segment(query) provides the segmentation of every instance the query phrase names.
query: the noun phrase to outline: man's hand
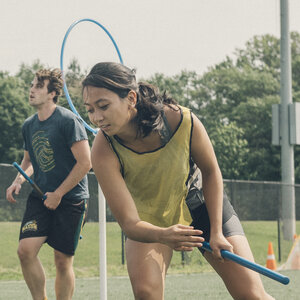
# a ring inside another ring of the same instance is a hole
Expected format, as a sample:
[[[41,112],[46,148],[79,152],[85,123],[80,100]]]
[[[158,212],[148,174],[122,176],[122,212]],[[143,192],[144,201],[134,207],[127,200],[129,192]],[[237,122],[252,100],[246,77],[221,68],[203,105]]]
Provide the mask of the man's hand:
[[[10,187],[7,188],[6,193],[6,197],[8,201],[12,203],[16,203],[17,202],[15,198],[13,197],[13,193],[14,194],[18,195],[20,191],[21,187],[21,184],[17,182],[13,182]]]
[[[45,194],[47,198],[44,201],[44,205],[50,210],[55,210],[57,208],[61,201],[61,196],[54,192],[48,192]]]

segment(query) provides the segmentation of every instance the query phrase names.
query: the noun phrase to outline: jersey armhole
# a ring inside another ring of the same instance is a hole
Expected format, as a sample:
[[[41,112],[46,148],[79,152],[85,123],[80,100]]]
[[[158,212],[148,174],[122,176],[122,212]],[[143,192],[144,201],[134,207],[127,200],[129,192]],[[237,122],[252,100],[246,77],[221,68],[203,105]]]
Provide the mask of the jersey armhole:
[[[121,160],[119,155],[112,142],[110,137],[102,131],[102,132],[104,136],[108,142],[112,150],[115,154],[117,157],[120,164],[120,171],[122,175],[123,179],[124,177],[124,168]]]

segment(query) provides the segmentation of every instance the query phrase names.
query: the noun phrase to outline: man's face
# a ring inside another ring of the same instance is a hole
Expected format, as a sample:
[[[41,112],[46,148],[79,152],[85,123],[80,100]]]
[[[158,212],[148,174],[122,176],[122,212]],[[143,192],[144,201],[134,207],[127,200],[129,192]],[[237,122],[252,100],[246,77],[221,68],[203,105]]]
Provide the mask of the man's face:
[[[48,89],[47,89],[49,82],[49,80],[44,80],[44,82],[39,82],[36,77],[35,77],[31,84],[29,96],[29,104],[34,107],[40,107],[49,102],[49,101],[53,101],[53,93],[48,93]]]

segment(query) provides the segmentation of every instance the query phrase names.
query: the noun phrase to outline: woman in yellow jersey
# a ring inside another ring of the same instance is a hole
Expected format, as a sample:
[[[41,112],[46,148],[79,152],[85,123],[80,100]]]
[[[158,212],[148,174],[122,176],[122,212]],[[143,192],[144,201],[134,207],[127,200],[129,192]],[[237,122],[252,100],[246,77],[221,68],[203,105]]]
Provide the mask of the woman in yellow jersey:
[[[127,266],[134,294],[136,299],[149,299],[158,300],[164,298],[164,281],[172,255],[172,250],[192,250],[195,246],[200,248],[202,239],[198,236],[203,230],[203,237],[210,242],[213,253],[202,252],[207,260],[222,278],[228,290],[234,299],[273,299],[264,289],[258,274],[231,261],[224,261],[219,253],[222,248],[252,260],[252,254],[238,217],[223,192],[222,176],[209,138],[204,127],[197,117],[186,108],[180,106],[171,98],[164,94],[160,94],[155,87],[145,83],[136,83],[135,71],[117,63],[99,63],[94,66],[83,82],[83,100],[91,122],[101,129],[95,139],[92,149],[92,161],[93,169],[113,214],[127,236],[126,245]],[[193,231],[189,224],[202,231]]]

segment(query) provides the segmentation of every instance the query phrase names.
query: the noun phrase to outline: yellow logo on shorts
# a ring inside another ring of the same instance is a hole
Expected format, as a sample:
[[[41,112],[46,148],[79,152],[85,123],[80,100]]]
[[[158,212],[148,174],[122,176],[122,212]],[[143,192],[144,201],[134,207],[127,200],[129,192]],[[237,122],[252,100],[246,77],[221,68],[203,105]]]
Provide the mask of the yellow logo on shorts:
[[[37,231],[37,224],[36,220],[34,220],[27,222],[22,228],[22,233],[26,232],[27,231]]]

